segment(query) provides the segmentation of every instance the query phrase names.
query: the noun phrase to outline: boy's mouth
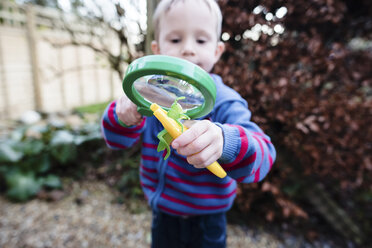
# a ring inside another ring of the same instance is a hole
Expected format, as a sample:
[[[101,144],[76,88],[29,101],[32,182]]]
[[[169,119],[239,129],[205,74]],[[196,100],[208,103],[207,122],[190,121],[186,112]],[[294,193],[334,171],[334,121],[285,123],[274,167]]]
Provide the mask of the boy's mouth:
[[[198,62],[196,61],[194,61],[190,58],[186,58],[184,57],[182,58],[190,62],[199,66],[200,66],[202,65]]]
[[[191,59],[185,58],[183,58],[194,64],[202,68],[202,63],[200,63],[196,61],[192,61]]]

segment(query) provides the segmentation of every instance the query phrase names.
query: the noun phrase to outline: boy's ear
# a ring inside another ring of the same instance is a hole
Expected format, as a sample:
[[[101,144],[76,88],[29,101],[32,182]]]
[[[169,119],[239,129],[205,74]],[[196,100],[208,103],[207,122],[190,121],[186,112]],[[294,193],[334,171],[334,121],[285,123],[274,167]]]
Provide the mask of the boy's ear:
[[[216,50],[215,52],[215,56],[216,62],[217,62],[225,50],[225,45],[222,41],[218,41],[217,44]]]
[[[160,54],[160,49],[157,41],[153,40],[151,43],[151,49],[153,53],[153,54],[157,55],[155,54]]]

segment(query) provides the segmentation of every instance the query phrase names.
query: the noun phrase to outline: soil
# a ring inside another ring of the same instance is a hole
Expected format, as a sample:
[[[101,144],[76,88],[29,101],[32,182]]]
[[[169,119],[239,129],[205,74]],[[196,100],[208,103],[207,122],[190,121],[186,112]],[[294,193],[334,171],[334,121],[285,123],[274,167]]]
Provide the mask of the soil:
[[[0,196],[0,248],[16,248],[21,247],[25,248],[70,247],[118,247],[135,248],[150,247],[151,239],[150,229],[151,221],[151,212],[144,201],[119,204],[116,200],[119,195],[118,191],[100,181],[91,181],[87,182],[72,182],[68,193],[55,194],[53,202],[50,198],[42,199],[38,198],[22,204],[9,202],[4,196]],[[291,247],[336,247],[332,242],[328,241],[307,242],[301,235],[297,236],[284,232],[279,235],[269,232],[261,227],[252,228],[245,225],[229,223],[228,228],[228,247],[232,248],[247,247],[253,248],[258,247],[278,248]]]

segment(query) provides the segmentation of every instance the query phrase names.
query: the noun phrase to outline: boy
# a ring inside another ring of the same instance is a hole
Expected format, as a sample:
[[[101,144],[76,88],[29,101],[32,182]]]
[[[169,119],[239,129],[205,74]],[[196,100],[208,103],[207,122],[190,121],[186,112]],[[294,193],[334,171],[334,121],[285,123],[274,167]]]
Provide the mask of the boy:
[[[223,84],[219,76],[212,74],[217,90],[216,104],[212,112],[200,120],[183,123],[190,128],[172,142],[172,153],[168,160],[163,160],[163,153],[156,151],[158,141],[156,136],[163,128],[155,117],[143,117],[136,111],[137,107],[124,95],[109,105],[104,114],[102,122],[102,130],[108,146],[115,148],[126,148],[132,146],[142,137],[142,154],[140,168],[140,178],[142,187],[149,204],[153,210],[152,235],[152,247],[194,247],[226,247],[226,219],[225,214],[230,208],[236,195],[236,182],[250,183],[257,182],[263,179],[271,168],[276,156],[276,152],[269,139],[257,125],[250,121],[251,114],[247,107],[247,103],[233,90]],[[215,0],[161,0],[154,14],[155,39],[152,43],[152,53],[174,56],[185,59],[198,65],[209,73],[224,51],[224,44],[219,40],[222,20],[221,12]],[[227,172],[227,177],[220,179],[204,168],[217,160]],[[126,125],[120,125],[118,119]]]

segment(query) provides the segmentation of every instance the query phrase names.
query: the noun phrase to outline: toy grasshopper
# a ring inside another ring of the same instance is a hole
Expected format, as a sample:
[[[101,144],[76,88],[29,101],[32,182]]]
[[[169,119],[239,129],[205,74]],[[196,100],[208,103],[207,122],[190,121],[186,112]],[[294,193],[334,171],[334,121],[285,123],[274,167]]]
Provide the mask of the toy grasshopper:
[[[177,122],[177,123],[181,128],[182,132],[184,131],[183,126],[180,120],[185,119],[190,119],[185,113],[184,115],[185,112],[182,107],[178,102],[178,100],[182,100],[186,97],[178,97],[171,106],[167,114],[167,116],[171,118]],[[157,136],[160,141],[159,142],[157,149],[158,152],[162,151],[167,148],[167,153],[164,159],[166,160],[169,157],[170,153],[170,143],[172,142],[173,138],[166,129],[163,129]]]
[[[171,141],[181,135],[183,131],[187,128],[182,125],[179,120],[182,119],[188,119],[188,117],[182,113],[184,111],[180,111],[181,107],[182,106],[178,106],[177,98],[175,102],[171,107],[176,110],[175,115],[171,113],[172,116],[176,116],[176,120],[168,116],[169,114],[165,110],[155,103],[151,104],[150,108],[153,112],[154,116],[160,121],[165,129],[158,134],[158,137],[160,141],[158,147],[158,151],[161,151],[167,148],[167,153],[164,159],[167,159],[170,154],[170,149],[169,145]],[[222,178],[226,177],[226,173],[219,163],[216,161],[206,167],[209,170],[218,177]]]

